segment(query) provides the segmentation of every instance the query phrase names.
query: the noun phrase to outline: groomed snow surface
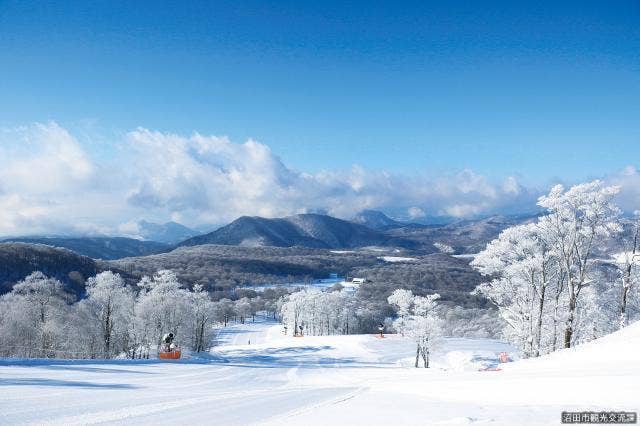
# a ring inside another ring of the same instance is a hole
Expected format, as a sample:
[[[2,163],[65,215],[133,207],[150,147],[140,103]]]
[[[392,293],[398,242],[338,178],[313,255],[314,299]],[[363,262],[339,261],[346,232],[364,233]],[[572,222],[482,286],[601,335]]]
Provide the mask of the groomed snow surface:
[[[0,359],[0,424],[171,424],[365,425],[448,425],[455,424],[536,425],[559,424],[561,411],[640,411],[640,322],[597,341],[535,360],[524,360],[500,365],[502,371],[477,371],[482,368],[496,367],[499,352],[515,352],[506,343],[483,339],[447,339],[434,355],[433,369],[412,368],[414,345],[400,336],[386,336],[383,340],[370,335],[296,338],[282,335],[282,326],[263,320],[224,328],[218,335],[218,346],[206,357],[184,359],[179,362],[139,361],[80,361]]]

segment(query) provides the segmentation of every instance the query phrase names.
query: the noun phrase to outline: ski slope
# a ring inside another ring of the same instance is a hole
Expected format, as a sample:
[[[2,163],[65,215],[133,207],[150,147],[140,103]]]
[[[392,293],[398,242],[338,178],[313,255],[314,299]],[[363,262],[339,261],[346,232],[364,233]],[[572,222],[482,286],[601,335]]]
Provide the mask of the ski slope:
[[[640,407],[640,322],[601,340],[534,360],[524,360],[502,365],[502,371],[477,371],[482,368],[496,366],[496,355],[503,351],[514,352],[506,343],[484,339],[447,339],[434,355],[433,369],[412,369],[413,344],[398,336],[388,336],[381,340],[371,335],[303,337],[284,336],[279,325],[266,321],[228,326],[217,335],[218,346],[207,356],[174,362],[115,360],[110,361],[0,360],[0,424],[61,424],[192,424],[339,425],[343,424],[390,425],[483,424],[500,425],[559,424],[561,410],[601,410],[638,411]]]

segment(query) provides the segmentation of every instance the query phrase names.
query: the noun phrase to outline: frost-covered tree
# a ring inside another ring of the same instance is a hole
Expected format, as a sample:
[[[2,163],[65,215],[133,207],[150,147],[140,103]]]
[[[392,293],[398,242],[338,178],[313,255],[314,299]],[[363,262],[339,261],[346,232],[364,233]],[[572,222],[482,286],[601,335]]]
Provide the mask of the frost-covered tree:
[[[490,338],[495,339],[501,337],[505,325],[503,321],[496,310],[492,309],[478,308],[466,308],[459,306],[455,306],[440,304],[439,309],[443,319],[443,335],[473,338]]]
[[[251,311],[252,321],[255,322],[255,317],[257,313],[264,310],[266,305],[265,306],[265,302],[262,297],[258,296],[255,297],[251,299],[250,298],[251,307]]]
[[[442,253],[447,254],[451,254],[455,253],[455,250],[449,245],[445,243],[439,242],[434,242],[433,245],[436,248]]]
[[[193,351],[200,352],[204,351],[209,348],[212,337],[213,325],[215,321],[215,317],[216,313],[214,304],[211,300],[208,293],[204,289],[202,285],[196,284],[193,289],[188,298],[189,316],[191,324],[191,347]]]
[[[303,313],[308,304],[307,301],[309,291],[300,291],[284,297],[281,310],[282,321],[289,329],[293,331],[293,335],[297,336],[299,332],[299,328],[303,321]]]
[[[417,344],[417,352],[421,355],[425,368],[429,368],[430,354],[442,332],[442,321],[436,310],[437,305],[437,301],[440,297],[439,293],[424,297],[414,296],[413,313],[407,326],[407,334],[415,340]],[[418,367],[417,358],[415,367]]]
[[[561,338],[565,347],[592,337],[595,333],[577,329],[587,325],[587,317],[594,321],[604,321],[603,316],[594,315],[599,310],[591,305],[603,303],[613,281],[600,277],[602,266],[596,264],[596,253],[604,247],[607,240],[618,233],[620,228],[617,218],[619,211],[611,200],[618,191],[618,187],[605,187],[599,180],[590,183],[578,185],[566,190],[560,185],[554,187],[547,196],[540,197],[539,205],[547,209],[548,214],[539,218],[537,222],[506,229],[475,258],[471,265],[492,280],[478,286],[475,292],[483,295],[494,303],[508,326],[504,333],[521,348],[525,356],[537,356],[541,353],[557,349]],[[599,325],[591,330],[603,330],[607,328]],[[592,306],[593,315],[588,315],[588,306]],[[590,285],[593,289],[585,292]]]
[[[145,277],[137,284],[140,290],[137,296],[118,274],[107,271],[88,279],[86,283],[86,296],[75,304],[71,304],[72,296],[65,292],[62,283],[36,271],[14,286],[11,292],[0,297],[0,356],[84,358],[109,358],[125,354],[131,358],[148,357],[152,346],[160,346],[162,336],[169,331],[175,335],[177,344],[188,345],[195,351],[204,351],[211,345],[213,324],[219,319],[221,323],[228,319],[227,307],[234,305],[229,299],[214,303],[201,285],[195,285],[193,292],[183,288],[173,271],[161,270],[152,277]]]
[[[398,317],[399,330],[404,335],[404,327],[402,327],[402,323],[406,317],[410,314],[414,298],[412,291],[404,289],[395,289],[392,293],[387,299],[388,303],[393,306],[396,310]]]
[[[99,340],[101,344],[102,357],[109,358],[127,349],[129,326],[134,314],[134,295],[131,288],[127,286],[121,276],[110,271],[106,271],[88,279],[86,283],[87,297],[79,303],[79,309],[85,309],[86,329],[99,331]]]
[[[266,299],[268,300],[264,300],[264,309],[267,315],[270,315],[275,320],[279,311],[278,300],[270,299]]]
[[[483,274],[495,277],[492,281],[478,286],[476,293],[485,296],[495,304],[509,328],[506,332],[522,349],[525,356],[539,356],[541,349],[546,303],[549,297],[547,290],[552,283],[557,269],[557,257],[545,237],[545,232],[537,223],[509,227],[494,240],[488,244],[485,250],[478,254],[471,264]]]
[[[580,344],[601,337],[614,331],[618,328],[618,321],[619,316],[618,305],[619,298],[618,288],[611,285],[616,277],[605,277],[602,272],[593,275],[592,283],[582,290],[576,311],[576,325],[573,340],[575,344]]]
[[[179,344],[189,337],[188,323],[190,322],[187,317],[189,313],[189,293],[179,282],[175,273],[169,270],[160,270],[152,278],[144,277],[138,284],[141,289],[137,299],[135,308],[136,320],[135,334],[139,344],[148,351],[149,347],[156,346],[159,350],[163,335],[170,332],[174,334],[176,343]]]
[[[614,260],[620,271],[622,282],[622,286],[619,319],[619,328],[625,327],[628,322],[628,307],[629,297],[640,281],[640,212],[635,212],[635,217],[631,225],[631,235],[628,237],[624,236],[621,240],[621,245],[622,251],[616,254]]]
[[[392,296],[389,297],[389,303],[397,309],[398,317],[393,324],[396,330],[400,331],[403,335],[412,339],[416,342],[416,350],[415,367],[419,367],[419,360],[422,359],[425,368],[429,368],[430,359],[430,355],[433,349],[442,333],[442,320],[437,310],[437,301],[441,296],[437,294],[425,296],[414,296],[411,291],[399,289],[393,292]],[[400,316],[402,311],[403,316]]]
[[[285,296],[281,300],[281,316],[283,324],[297,336],[301,331],[300,326],[304,327],[304,334],[315,335],[348,334],[368,331],[371,323],[368,317],[370,311],[363,302],[359,301],[350,294],[343,292],[323,292],[317,289],[305,289]],[[375,318],[379,322],[381,318]]]
[[[430,355],[437,342],[437,338],[441,335],[442,323],[441,319],[433,315],[420,316],[418,315],[410,315],[405,322],[405,336],[413,339],[416,343],[416,352],[415,367],[419,368],[419,359],[422,358],[424,368],[429,368],[430,364]]]
[[[548,195],[539,198],[538,204],[550,213],[540,219],[541,226],[547,230],[550,240],[559,258],[559,266],[565,281],[568,300],[567,313],[564,334],[564,347],[571,347],[576,324],[576,311],[582,290],[592,282],[590,278],[596,245],[620,231],[620,226],[617,219],[620,211],[611,199],[620,191],[618,186],[606,186],[599,180],[574,186],[566,191],[562,185],[555,185]]]
[[[67,348],[67,321],[70,310],[71,295],[65,292],[62,283],[54,278],[50,278],[39,272],[34,272],[15,285],[11,292],[0,298],[0,350],[9,355],[18,355],[30,357],[47,357],[64,356]]]
[[[241,323],[245,323],[246,318],[252,315],[252,309],[251,302],[248,297],[243,297],[235,302],[235,311],[240,318]]]
[[[216,302],[216,321],[222,323],[226,327],[229,321],[236,315],[234,302],[231,299],[223,298]]]

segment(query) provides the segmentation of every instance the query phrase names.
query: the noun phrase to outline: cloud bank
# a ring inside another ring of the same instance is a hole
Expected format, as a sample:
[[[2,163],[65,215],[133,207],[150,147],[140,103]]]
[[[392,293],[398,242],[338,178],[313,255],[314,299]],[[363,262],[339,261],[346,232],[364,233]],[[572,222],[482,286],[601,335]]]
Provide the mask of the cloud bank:
[[[422,220],[430,216],[447,216],[461,218],[498,213],[532,212],[541,190],[523,187],[512,175],[496,182],[467,169],[436,178],[417,175],[405,176],[355,165],[345,170],[329,170],[313,173],[295,170],[287,165],[265,145],[253,140],[237,144],[224,137],[196,134],[185,136],[138,128],[113,143],[114,149],[111,161],[103,160],[92,151],[91,141],[81,142],[70,132],[53,121],[0,131],[0,235],[55,234],[116,234],[131,229],[132,222],[141,219],[160,221],[172,220],[191,226],[223,224],[243,215],[276,217],[308,212],[323,212],[342,218],[349,218],[362,209],[380,209],[410,220]],[[640,172],[631,166],[606,178],[609,182],[621,185],[620,205],[627,210],[638,209],[640,198]]]

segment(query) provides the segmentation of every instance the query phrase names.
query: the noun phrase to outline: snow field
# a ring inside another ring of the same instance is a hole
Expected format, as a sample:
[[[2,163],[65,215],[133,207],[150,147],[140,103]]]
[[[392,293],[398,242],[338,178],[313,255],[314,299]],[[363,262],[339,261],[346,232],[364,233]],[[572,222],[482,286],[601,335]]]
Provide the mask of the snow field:
[[[615,410],[636,411],[640,410],[640,366],[637,356],[640,346],[640,323],[594,342],[537,359],[501,364],[502,371],[478,371],[482,367],[495,366],[497,354],[505,350],[517,358],[509,344],[493,340],[449,338],[434,352],[432,369],[412,368],[415,349],[412,342],[393,334],[380,339],[370,335],[301,337],[284,336],[281,326],[266,321],[228,326],[216,337],[219,344],[208,356],[173,362],[116,360],[112,361],[0,360],[0,424],[210,424],[241,425],[249,424],[326,425],[356,424],[375,425],[487,424],[496,425],[531,425],[558,424],[562,410]]]

